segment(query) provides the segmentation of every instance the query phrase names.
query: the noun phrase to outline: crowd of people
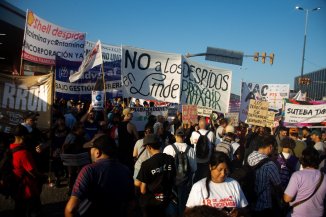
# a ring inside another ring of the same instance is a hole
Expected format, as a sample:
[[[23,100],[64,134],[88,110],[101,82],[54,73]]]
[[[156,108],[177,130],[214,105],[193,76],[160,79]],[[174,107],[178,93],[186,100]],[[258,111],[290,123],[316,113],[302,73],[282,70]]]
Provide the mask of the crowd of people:
[[[15,127],[11,135],[0,132],[0,154],[8,147],[13,151],[13,171],[20,185],[11,195],[15,203],[15,216],[42,216],[42,206],[40,198],[43,184],[53,180],[54,187],[59,187],[65,179],[69,182],[67,193],[70,197],[63,212],[63,216],[169,216],[173,217],[192,216],[325,216],[326,179],[324,177],[326,170],[325,160],[326,156],[326,132],[321,129],[297,128],[287,128],[281,125],[275,129],[248,125],[244,123],[231,123],[222,116],[215,121],[203,116],[187,123],[182,123],[182,113],[178,112],[172,121],[161,115],[156,116],[150,115],[144,129],[139,129],[132,123],[133,115],[133,107],[153,107],[153,103],[140,104],[139,100],[130,105],[119,97],[106,105],[104,110],[96,110],[88,103],[59,100],[53,106],[53,127],[44,133],[37,128],[38,113],[28,112],[24,117],[24,122]],[[64,166],[62,156],[67,155],[76,160],[80,154],[89,156],[89,163],[82,165],[73,164]]]

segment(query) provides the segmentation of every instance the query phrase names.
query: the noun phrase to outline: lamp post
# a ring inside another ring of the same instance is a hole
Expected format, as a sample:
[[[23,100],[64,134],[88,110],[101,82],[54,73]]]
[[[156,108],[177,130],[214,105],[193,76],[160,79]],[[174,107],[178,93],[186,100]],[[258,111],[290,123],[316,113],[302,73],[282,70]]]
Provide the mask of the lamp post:
[[[305,23],[304,36],[304,40],[303,51],[302,60],[301,73],[301,77],[300,75],[301,79],[303,76],[304,66],[305,55],[306,39],[307,35],[307,31],[308,15],[310,10],[311,12],[320,10],[322,8],[318,7],[313,9],[306,9],[302,7],[298,6],[295,7],[296,10],[300,10],[305,11]],[[301,88],[301,85],[300,86]]]

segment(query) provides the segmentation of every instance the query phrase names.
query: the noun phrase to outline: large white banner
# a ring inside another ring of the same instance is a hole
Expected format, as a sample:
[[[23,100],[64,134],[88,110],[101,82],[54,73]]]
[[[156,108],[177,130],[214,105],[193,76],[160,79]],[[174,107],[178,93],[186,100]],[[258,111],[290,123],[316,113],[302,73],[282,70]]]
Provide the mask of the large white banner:
[[[57,55],[68,60],[73,61],[82,61],[83,57],[86,33],[73,31],[69,29],[64,28],[57,25],[49,22],[39,17],[34,13],[28,9],[26,16],[25,32],[24,41],[23,51],[22,55],[24,59],[29,61],[34,62],[41,64],[51,65],[55,65],[55,56]]]
[[[293,124],[302,123],[300,124],[307,123],[314,123],[319,125],[320,127],[320,123],[325,123],[326,121],[326,104],[314,105],[302,105],[298,104],[286,103],[285,106],[285,116],[284,122],[285,122],[291,125]]]
[[[40,76],[13,76],[0,73],[0,130],[9,134],[13,128],[18,124],[23,122],[24,114],[29,111],[38,112],[40,116],[39,115],[38,122],[38,127],[42,129],[50,129],[51,111],[52,104],[53,84],[53,78],[52,74],[48,74]]]
[[[222,69],[198,63],[185,58],[183,60],[182,80],[181,103],[184,104],[189,104],[201,106],[212,109],[215,111],[222,113],[227,113],[229,105],[231,90],[232,72],[229,70]]]
[[[124,97],[131,97],[149,100],[157,100],[165,102],[179,103],[180,99],[182,60],[181,55],[177,54],[171,54],[152,51],[131,47],[123,46],[122,70],[122,75],[123,93]]]
[[[151,107],[149,108],[131,108],[131,110],[135,112],[133,114],[133,118],[131,121],[136,127],[138,131],[144,131],[145,126],[148,121],[148,117],[151,115],[157,116],[160,115],[167,117],[168,115],[168,107]]]
[[[290,87],[289,84],[266,84],[250,83],[242,82],[241,93],[241,98],[240,113],[239,117],[240,121],[244,122],[246,120],[248,112],[248,107],[250,100],[251,99],[265,101],[269,102],[269,109],[275,110],[278,111],[282,109],[283,101],[283,99],[285,99],[289,98],[289,91]]]

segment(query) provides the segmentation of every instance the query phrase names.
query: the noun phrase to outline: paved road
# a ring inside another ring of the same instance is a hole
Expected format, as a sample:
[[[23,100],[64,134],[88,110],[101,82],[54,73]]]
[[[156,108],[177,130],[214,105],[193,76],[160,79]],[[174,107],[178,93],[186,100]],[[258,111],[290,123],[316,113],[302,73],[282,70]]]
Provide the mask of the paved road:
[[[44,217],[60,217],[64,216],[63,213],[66,202],[68,198],[67,191],[68,193],[68,188],[65,184],[57,188],[55,187],[50,187],[49,185],[45,185],[43,186],[43,190],[41,196],[42,205],[43,209]],[[13,210],[14,204],[12,200],[10,199],[5,199],[1,194],[0,196],[0,216],[3,217],[13,217]]]

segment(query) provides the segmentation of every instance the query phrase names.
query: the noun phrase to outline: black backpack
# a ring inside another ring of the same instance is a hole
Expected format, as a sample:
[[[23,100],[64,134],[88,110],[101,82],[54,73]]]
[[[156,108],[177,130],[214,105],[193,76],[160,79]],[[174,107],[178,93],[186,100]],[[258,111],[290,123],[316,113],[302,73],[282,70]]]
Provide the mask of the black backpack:
[[[206,159],[209,153],[209,144],[210,142],[207,136],[210,131],[207,131],[205,135],[203,135],[198,131],[197,131],[200,135],[197,141],[196,146],[196,157],[200,159]]]
[[[21,150],[26,150],[25,146],[20,145],[13,149],[7,148],[4,152],[0,161],[0,194],[4,195],[6,198],[15,196],[17,191],[18,191],[19,182],[15,176],[13,172],[13,153],[14,153]]]
[[[171,144],[176,154],[174,160],[175,158],[176,172],[176,176],[175,185],[179,186],[187,182],[189,179],[191,175],[191,170],[188,157],[187,155],[189,151],[190,147],[188,144],[184,152],[178,150],[178,149],[175,144]]]
[[[254,205],[255,204],[257,200],[259,195],[256,195],[255,190],[256,175],[256,171],[262,166],[272,160],[268,159],[270,158],[266,158],[262,160],[258,163],[258,164],[252,167],[247,164],[242,166],[242,167],[233,171],[229,176],[237,181],[238,181],[244,194],[245,194],[247,200],[250,205]]]

